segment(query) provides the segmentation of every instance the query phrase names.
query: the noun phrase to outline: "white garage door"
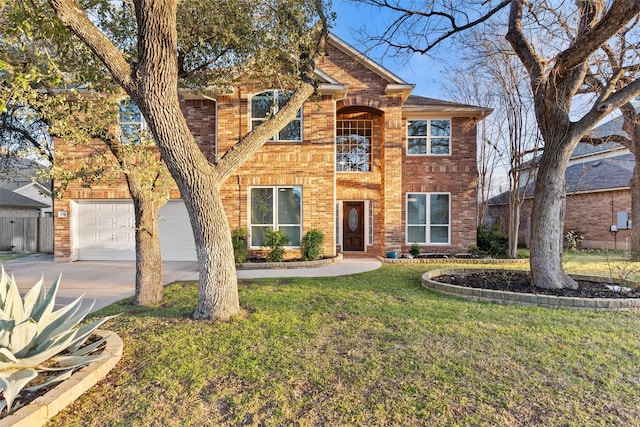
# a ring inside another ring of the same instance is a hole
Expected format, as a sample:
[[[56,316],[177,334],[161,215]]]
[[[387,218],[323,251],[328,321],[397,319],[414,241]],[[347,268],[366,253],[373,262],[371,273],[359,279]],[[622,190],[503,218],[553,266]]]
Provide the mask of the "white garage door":
[[[123,200],[117,201],[108,201],[79,201],[74,204],[74,246],[78,260],[135,260],[134,210],[132,202]],[[159,229],[163,259],[169,261],[196,260],[195,246],[186,209],[182,201],[170,201],[159,211]]]

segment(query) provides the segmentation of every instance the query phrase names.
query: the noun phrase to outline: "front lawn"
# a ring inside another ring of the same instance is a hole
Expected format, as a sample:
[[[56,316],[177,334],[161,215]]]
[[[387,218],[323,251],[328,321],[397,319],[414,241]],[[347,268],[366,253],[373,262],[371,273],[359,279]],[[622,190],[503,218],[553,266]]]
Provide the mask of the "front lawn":
[[[51,426],[193,426],[216,425],[495,426],[564,425],[587,426],[640,425],[640,315],[636,313],[602,313],[503,306],[459,300],[430,292],[420,287],[420,276],[426,270],[444,265],[387,265],[376,271],[338,278],[242,280],[239,296],[249,315],[225,324],[190,321],[197,295],[196,282],[177,283],[167,287],[163,307],[155,309],[136,308],[129,299],[101,310],[96,316],[124,312],[122,316],[106,324],[124,339],[126,354],[109,376],[51,421]]]

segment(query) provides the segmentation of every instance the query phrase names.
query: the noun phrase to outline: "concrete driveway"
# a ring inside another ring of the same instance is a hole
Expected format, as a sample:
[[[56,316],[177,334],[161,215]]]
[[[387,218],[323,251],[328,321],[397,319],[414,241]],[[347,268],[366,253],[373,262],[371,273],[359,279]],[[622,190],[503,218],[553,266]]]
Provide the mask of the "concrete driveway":
[[[52,255],[35,254],[22,258],[6,261],[2,264],[9,275],[13,274],[21,291],[26,292],[43,276],[47,287],[62,273],[62,278],[57,300],[58,304],[67,304],[83,294],[85,298],[85,304],[88,305],[95,300],[94,310],[102,308],[114,302],[133,295],[135,290],[135,261],[97,261],[55,262]],[[357,258],[355,259],[345,259],[341,262],[322,267],[293,269],[249,270],[238,270],[238,278],[341,276],[373,270],[382,266],[379,260]],[[164,261],[163,266],[164,275],[163,284],[184,280],[198,280],[197,263],[192,261]]]
[[[116,301],[133,295],[135,290],[135,263],[131,261],[94,261],[68,262],[54,262],[53,256],[38,254],[13,260],[5,261],[3,265],[6,272],[14,276],[22,293],[29,289],[43,276],[48,290],[52,282],[62,273],[62,280],[58,293],[57,302],[61,304],[67,304],[81,295],[85,295],[85,304],[89,304],[95,300],[94,310],[102,308]],[[175,262],[163,262],[165,284],[180,280],[198,280],[196,262]]]

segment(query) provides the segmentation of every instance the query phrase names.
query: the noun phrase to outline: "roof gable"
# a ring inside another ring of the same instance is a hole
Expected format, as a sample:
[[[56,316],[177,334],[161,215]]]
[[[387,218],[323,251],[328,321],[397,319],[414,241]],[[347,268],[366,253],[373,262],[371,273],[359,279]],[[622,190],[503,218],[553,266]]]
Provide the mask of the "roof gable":
[[[51,206],[39,202],[32,199],[13,192],[2,188],[0,188],[0,205],[4,206],[32,208],[36,209],[47,208]]]

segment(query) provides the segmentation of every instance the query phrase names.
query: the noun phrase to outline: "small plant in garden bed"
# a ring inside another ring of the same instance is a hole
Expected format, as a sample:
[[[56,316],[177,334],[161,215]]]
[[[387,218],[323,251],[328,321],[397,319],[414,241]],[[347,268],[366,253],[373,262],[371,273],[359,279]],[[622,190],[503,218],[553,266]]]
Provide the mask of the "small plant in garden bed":
[[[233,248],[234,252],[235,262],[241,264],[245,262],[247,258],[248,250],[248,229],[243,227],[232,230],[232,240]]]
[[[306,261],[311,261],[319,259],[322,253],[322,246],[324,239],[324,234],[321,230],[317,229],[311,229],[305,233],[302,239],[301,245],[301,249],[302,259]]]
[[[417,244],[419,243],[413,243],[411,246],[409,251],[410,255],[414,257],[414,258],[419,256],[421,251],[420,246]]]
[[[82,297],[54,312],[56,295],[60,279],[56,280],[47,293],[42,279],[22,299],[15,280],[7,275],[3,267],[0,278],[0,389],[4,398],[0,403],[0,408],[4,417],[24,404],[20,400],[25,392],[32,393],[42,389],[49,388],[69,378],[76,369],[108,356],[94,353],[107,339],[97,339],[87,345],[87,341],[98,327],[115,316],[109,316],[83,326],[78,326],[93,307],[81,308]]]
[[[282,262],[284,259],[284,252],[285,254],[284,246],[288,244],[290,241],[289,237],[281,230],[274,230],[270,228],[266,233],[265,246],[271,248],[269,253],[267,254],[266,259],[267,262]]]

